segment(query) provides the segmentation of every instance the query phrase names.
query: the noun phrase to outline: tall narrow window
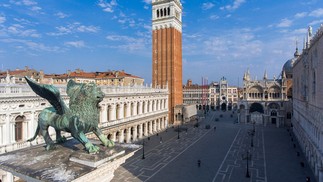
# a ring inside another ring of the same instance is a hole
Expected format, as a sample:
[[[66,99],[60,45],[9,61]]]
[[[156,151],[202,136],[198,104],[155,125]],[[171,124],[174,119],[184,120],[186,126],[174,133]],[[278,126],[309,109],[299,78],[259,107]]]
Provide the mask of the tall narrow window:
[[[17,142],[22,140],[23,138],[22,139],[23,133],[23,122],[25,118],[24,116],[18,116],[15,120],[15,141]]]
[[[170,7],[168,7],[168,17],[170,14]]]
[[[157,18],[159,18],[159,10],[157,10]]]

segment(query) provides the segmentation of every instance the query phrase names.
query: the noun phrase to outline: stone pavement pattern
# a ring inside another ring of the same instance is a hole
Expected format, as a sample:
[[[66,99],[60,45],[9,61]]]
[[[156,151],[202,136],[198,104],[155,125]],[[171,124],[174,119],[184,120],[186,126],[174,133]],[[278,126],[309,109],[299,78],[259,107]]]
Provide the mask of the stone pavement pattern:
[[[249,135],[253,129],[253,125],[236,124],[236,114],[231,118],[231,111],[223,112],[218,111],[210,112],[200,124],[200,127],[194,129],[193,124],[187,125],[188,129],[187,134],[184,129],[180,133],[180,139],[176,139],[178,134],[173,128],[169,128],[167,132],[159,133],[159,136],[151,136],[149,140],[145,139],[145,159],[142,159],[142,150],[139,151],[123,165],[116,170],[112,182],[135,181],[165,181],[169,182],[174,181],[178,182],[203,181],[214,181],[218,182],[222,181],[235,182],[251,181],[264,182],[281,181],[304,182],[307,176],[311,176],[311,181],[315,181],[314,177],[308,166],[301,167],[300,162],[305,162],[304,155],[297,156],[297,151],[300,152],[299,147],[295,141],[291,141],[292,135],[284,128],[277,128],[270,125],[266,127],[260,126],[255,126],[255,136]],[[246,158],[247,150],[251,155],[251,160],[248,161],[250,178],[246,178],[247,168],[247,163]],[[207,124],[211,125],[211,129],[204,129]],[[201,165],[199,168],[196,160],[201,160]],[[160,143],[160,137],[163,137],[163,143]],[[215,122],[215,118],[219,118],[219,121]],[[212,129],[216,125],[216,130]]]

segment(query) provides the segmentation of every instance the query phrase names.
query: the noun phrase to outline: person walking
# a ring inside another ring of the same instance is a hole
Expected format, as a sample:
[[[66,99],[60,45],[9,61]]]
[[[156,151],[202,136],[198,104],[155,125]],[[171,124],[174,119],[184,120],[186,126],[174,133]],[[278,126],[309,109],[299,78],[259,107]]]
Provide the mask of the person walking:
[[[201,160],[200,159],[196,162],[198,163],[198,167],[202,166],[201,165]]]
[[[160,137],[160,143],[162,143],[162,137]]]
[[[214,133],[216,130],[216,126],[214,126]]]

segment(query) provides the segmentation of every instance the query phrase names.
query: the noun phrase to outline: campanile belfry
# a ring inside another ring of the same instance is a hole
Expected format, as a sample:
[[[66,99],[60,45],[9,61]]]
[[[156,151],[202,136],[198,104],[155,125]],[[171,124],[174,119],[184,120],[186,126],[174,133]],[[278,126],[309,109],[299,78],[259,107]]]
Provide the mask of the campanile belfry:
[[[168,85],[169,93],[169,123],[172,124],[174,123],[174,106],[183,104],[182,81],[182,5],[179,0],[152,0],[152,53],[152,77],[153,87],[162,87]]]

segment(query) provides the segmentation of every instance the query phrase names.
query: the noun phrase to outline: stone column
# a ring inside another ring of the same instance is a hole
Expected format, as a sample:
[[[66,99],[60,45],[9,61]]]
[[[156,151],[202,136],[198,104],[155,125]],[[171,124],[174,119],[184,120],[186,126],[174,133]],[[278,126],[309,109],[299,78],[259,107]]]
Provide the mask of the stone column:
[[[160,100],[157,100],[157,111],[161,110],[160,109]]]
[[[139,138],[140,140],[143,136],[143,124],[139,124]]]
[[[142,114],[142,107],[143,103],[141,102],[139,102],[139,106],[137,107],[139,107],[138,112],[139,110],[138,115],[140,115]]]
[[[109,113],[109,121],[113,121],[116,120],[116,105],[112,104],[111,106],[110,104]]]
[[[156,110],[157,101],[155,99],[153,102],[153,111],[157,111]]]
[[[148,136],[148,125],[146,121],[144,124],[144,136]]]
[[[126,110],[126,116],[127,118],[131,116],[131,107],[130,103],[127,103],[126,107],[127,105]]]
[[[3,141],[3,143],[4,145],[10,143],[10,139],[11,141],[10,136],[10,115],[8,114],[6,114],[5,119],[5,124],[3,126],[3,138],[4,136]]]
[[[124,105],[121,103],[120,102],[118,109],[117,107],[118,111],[118,115],[117,118],[118,120],[123,119],[124,113]]]
[[[133,136],[133,141],[137,141],[137,131],[138,133],[137,129],[137,125],[133,127],[133,134],[132,138]]]
[[[119,131],[119,143],[124,143],[124,129],[123,129]]]
[[[149,107],[148,112],[152,112],[152,101],[150,99],[148,106],[149,104]]]
[[[147,113],[148,111],[148,101],[145,101],[144,104],[144,111],[142,112]]]
[[[134,102],[132,108],[131,107],[132,111],[134,117],[135,116],[137,115],[137,102]]]
[[[126,137],[126,143],[131,143],[131,127],[129,128],[127,128]]]
[[[153,130],[154,134],[156,132],[158,132],[157,127],[157,123],[158,125],[157,120],[153,120],[155,121],[152,121],[153,125]]]
[[[116,142],[116,132],[112,132],[111,135],[111,140],[114,142]]]
[[[149,132],[148,132],[150,135],[153,134],[152,129],[152,121],[150,121],[146,123],[150,123],[148,124],[149,128]]]
[[[102,107],[101,115],[101,119],[100,123],[104,123],[107,122],[107,106],[105,103]]]

